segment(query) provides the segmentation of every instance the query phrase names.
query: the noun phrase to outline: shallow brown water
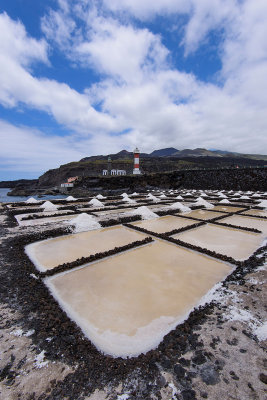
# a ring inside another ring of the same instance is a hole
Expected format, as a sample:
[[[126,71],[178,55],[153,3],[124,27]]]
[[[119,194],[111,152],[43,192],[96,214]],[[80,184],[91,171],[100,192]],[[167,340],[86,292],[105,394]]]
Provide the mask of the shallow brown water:
[[[232,257],[238,260],[243,260],[248,258],[262,243],[262,235],[231,228],[221,227],[215,225],[207,224],[207,225],[185,232],[173,236],[173,237],[198,246]]]
[[[26,246],[26,252],[31,259],[39,269],[44,270],[50,269],[60,264],[73,261],[78,258],[105,251],[131,243],[131,242],[144,239],[145,235],[122,226],[117,226],[115,227],[107,228],[73,234],[34,243],[30,245]]]
[[[80,325],[87,336],[102,350],[110,354],[119,355],[136,355],[157,345],[166,333],[182,319],[186,316],[190,309],[195,306],[211,287],[226,276],[232,270],[229,265],[177,246],[160,241],[156,241],[152,244],[141,247],[101,261],[74,271],[49,278],[46,282],[59,302],[71,317]]]

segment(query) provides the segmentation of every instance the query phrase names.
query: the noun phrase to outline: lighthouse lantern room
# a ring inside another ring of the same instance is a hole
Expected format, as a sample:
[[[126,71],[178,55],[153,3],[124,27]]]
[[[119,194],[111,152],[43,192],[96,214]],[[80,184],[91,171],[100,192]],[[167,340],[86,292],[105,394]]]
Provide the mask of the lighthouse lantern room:
[[[133,174],[141,174],[139,167],[139,161],[140,163],[139,158],[140,152],[138,148],[136,146],[136,149],[134,151],[134,165]]]

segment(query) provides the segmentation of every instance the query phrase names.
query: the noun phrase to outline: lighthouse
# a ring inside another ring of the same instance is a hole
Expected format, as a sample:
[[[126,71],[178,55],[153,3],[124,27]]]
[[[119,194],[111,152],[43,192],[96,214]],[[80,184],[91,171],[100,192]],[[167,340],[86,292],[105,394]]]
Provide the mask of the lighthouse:
[[[138,148],[136,146],[136,149],[134,151],[134,165],[133,174],[141,174],[140,170],[139,169],[139,158],[140,152]]]

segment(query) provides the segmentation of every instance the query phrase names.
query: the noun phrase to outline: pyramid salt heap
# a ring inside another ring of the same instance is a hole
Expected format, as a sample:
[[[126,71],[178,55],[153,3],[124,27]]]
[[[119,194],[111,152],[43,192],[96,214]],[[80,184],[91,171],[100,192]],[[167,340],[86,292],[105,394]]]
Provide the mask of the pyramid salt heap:
[[[89,215],[86,213],[81,213],[81,214],[74,218],[65,222],[65,224],[72,225],[73,227],[73,232],[75,233],[88,231],[101,228],[101,226],[96,220],[93,216]]]
[[[68,196],[66,199],[66,201],[73,201],[78,200],[72,196]]]
[[[107,198],[102,195],[102,194],[98,194],[96,197],[96,199],[101,200],[101,199],[105,199]]]
[[[219,201],[219,203],[224,204],[229,204],[230,202],[230,201],[226,199],[222,199],[224,200]]]
[[[136,209],[128,213],[130,214],[127,215],[139,215],[141,216],[143,220],[148,220],[158,218],[158,215],[150,210],[148,207],[144,206],[141,206]]]
[[[39,207],[42,208],[44,212],[53,211],[57,211],[58,207],[51,202],[49,201],[45,201],[45,203],[44,203]]]
[[[147,200],[148,199],[154,202],[158,202],[161,200],[151,194],[150,192],[147,196]]]
[[[25,203],[31,204],[35,203],[39,203],[40,202],[33,197],[29,197],[31,198],[27,199]]]
[[[267,200],[264,200],[262,201],[258,204],[256,205],[265,209],[267,209]]]
[[[92,199],[87,203],[91,206],[100,208],[101,206],[101,208],[104,207],[104,204],[97,199],[95,198]]]
[[[190,208],[186,206],[179,202],[177,202],[173,203],[171,206],[167,207],[172,210],[177,209],[181,211],[182,212],[190,212],[191,210]]]
[[[200,197],[198,197],[197,200],[197,202],[192,205],[197,206],[202,206],[206,208],[213,208],[214,206],[214,205],[208,202],[202,198]]]
[[[132,199],[131,200],[125,192],[122,196],[123,196],[123,201],[124,201],[130,204],[136,204],[136,201]]]

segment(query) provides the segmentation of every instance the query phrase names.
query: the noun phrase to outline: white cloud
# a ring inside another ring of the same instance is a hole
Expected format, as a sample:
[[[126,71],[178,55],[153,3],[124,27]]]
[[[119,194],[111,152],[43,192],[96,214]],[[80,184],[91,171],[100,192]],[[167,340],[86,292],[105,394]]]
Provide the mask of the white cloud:
[[[56,168],[61,164],[67,163],[73,161],[77,161],[91,154],[103,154],[102,148],[109,148],[111,153],[121,150],[122,142],[120,137],[116,137],[112,138],[104,134],[90,138],[83,137],[74,134],[62,137],[55,135],[49,135],[36,129],[32,129],[24,126],[16,126],[0,119],[0,138],[1,144],[0,149],[1,169],[9,171],[17,171],[21,170],[27,172],[36,172],[36,174],[40,174],[51,168]]]
[[[39,131],[25,127],[17,127],[2,120],[0,120],[0,137],[1,139],[0,154],[1,161],[7,170],[13,170],[21,169],[27,171],[34,171],[41,172],[59,165],[59,159],[62,163],[71,161],[80,158],[80,154],[74,147],[71,139],[60,137],[47,136]]]
[[[42,40],[39,42],[33,39],[27,37],[24,29],[21,24],[12,20],[5,14],[0,14],[0,30],[5,32],[3,38],[0,34],[0,102],[6,106],[13,107],[21,103],[33,108],[45,111],[52,115],[58,123],[63,124],[70,128],[86,134],[93,134],[97,131],[102,132],[113,131],[119,128],[115,119],[109,115],[97,111],[90,105],[88,97],[84,94],[79,93],[66,84],[44,78],[37,78],[33,76],[29,70],[25,68],[25,63],[29,67],[33,60],[47,61],[45,50],[47,44]]]
[[[15,60],[25,67],[29,66],[29,65],[35,61],[39,61],[43,62],[48,63],[47,52],[47,44],[45,40],[37,40],[32,38],[27,35],[25,28],[20,21],[13,21],[5,12],[0,15],[0,53],[4,55],[8,55],[9,58]]]
[[[135,17],[144,20],[153,18],[156,15],[161,15],[168,14],[177,13],[181,14],[190,12],[191,6],[191,0],[127,0],[104,0],[104,3],[107,8],[115,12],[127,12],[131,14]]]
[[[160,38],[150,32],[146,29],[136,29],[131,26],[120,25],[119,23],[111,19],[96,17],[91,26],[90,40],[85,40],[75,47],[73,56],[77,61],[77,58],[88,64],[93,64],[95,68],[101,72],[115,77],[127,82],[136,82],[141,81],[146,67],[151,71],[151,69],[163,68],[168,51],[160,42]]]

